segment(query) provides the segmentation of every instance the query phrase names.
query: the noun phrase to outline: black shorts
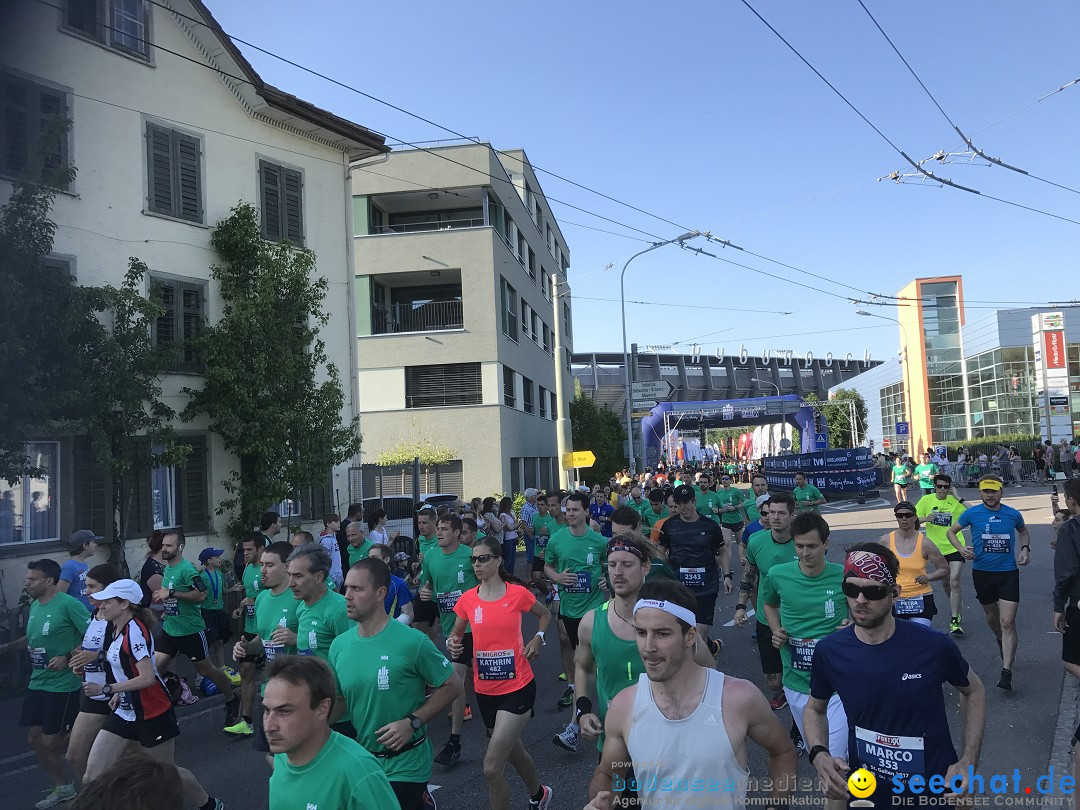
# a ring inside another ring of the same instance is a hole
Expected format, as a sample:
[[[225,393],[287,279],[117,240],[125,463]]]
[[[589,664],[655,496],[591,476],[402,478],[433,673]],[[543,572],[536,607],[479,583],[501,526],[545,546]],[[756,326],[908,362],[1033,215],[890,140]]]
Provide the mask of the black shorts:
[[[1080,665],[1080,608],[1070,605],[1065,612],[1067,627],[1062,640],[1062,660],[1069,664]]]
[[[189,658],[194,664],[208,658],[208,645],[205,630],[200,632],[181,636],[174,636],[163,632],[156,651],[164,653],[171,658],[179,654]]]
[[[544,558],[539,555],[533,557],[532,564],[532,573],[543,573],[545,565]]]
[[[1014,602],[1020,602],[1019,569],[1011,571],[1001,572],[973,570],[972,575],[976,598],[981,605],[989,605],[994,604],[1000,600]]]
[[[949,563],[956,562],[964,563],[965,559],[959,551],[955,551],[948,554],[943,555],[944,559]]]
[[[780,652],[772,643],[772,631],[768,624],[756,622],[756,639],[759,651],[759,656],[763,674],[768,675],[774,675],[781,674],[784,669]]]
[[[894,605],[894,616],[899,619],[909,620],[919,618],[931,620],[937,613],[937,611],[933,593],[922,595],[923,603],[923,610],[919,613],[910,613],[901,615],[896,613],[895,604]]]
[[[232,623],[226,611],[222,609],[218,610],[201,610],[205,624],[205,632],[208,644],[228,641],[232,634]]]
[[[737,523],[730,523],[722,522],[720,526],[724,529],[730,530],[736,534],[737,537],[744,527],[745,523],[741,521]]]
[[[29,689],[24,697],[20,719],[18,725],[22,727],[41,727],[44,735],[68,734],[79,711],[81,690],[69,692],[51,692],[35,689]]]
[[[430,806],[425,801],[425,794],[427,790],[427,782],[400,782],[390,781],[391,788],[395,795],[401,810],[425,810]]]
[[[715,611],[718,594],[704,595],[699,595],[695,594],[696,602],[695,616],[697,623],[709,626],[713,625]]]
[[[496,716],[499,711],[506,711],[513,714],[522,715],[532,712],[534,706],[536,693],[536,685],[535,678],[523,687],[511,693],[500,695],[484,695],[479,692],[475,693],[477,704],[486,729],[490,730],[495,727]]]
[[[235,660],[237,664],[252,663],[258,665],[265,662],[265,658],[262,656],[257,656],[245,655]],[[246,632],[243,632],[241,637],[244,642],[249,642],[256,638],[258,634]]]
[[[560,620],[563,625],[571,644],[572,649],[576,649],[579,643],[578,629],[583,617],[572,618],[560,616]]]
[[[109,732],[127,740],[139,742],[142,748],[152,748],[178,736],[179,729],[174,709],[170,707],[166,712],[154,718],[132,721],[128,721],[114,714],[106,723],[103,730]]]
[[[473,637],[471,632],[465,632],[462,637],[462,652],[458,657],[448,656],[450,661],[455,664],[461,664],[471,668],[474,655]]]
[[[113,714],[109,704],[109,700],[96,700],[82,694],[80,698],[79,712],[83,713],[109,716]]]
[[[437,606],[434,601],[426,601],[418,598],[413,600],[414,618],[413,624],[422,623],[435,624],[438,620],[439,614]]]

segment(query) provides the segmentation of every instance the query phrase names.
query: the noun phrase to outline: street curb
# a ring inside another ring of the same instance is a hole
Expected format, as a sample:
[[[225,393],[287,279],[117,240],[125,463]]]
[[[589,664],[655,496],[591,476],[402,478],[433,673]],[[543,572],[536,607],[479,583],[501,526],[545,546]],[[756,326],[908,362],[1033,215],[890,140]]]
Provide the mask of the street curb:
[[[1072,758],[1069,753],[1073,734],[1080,719],[1080,681],[1066,673],[1063,673],[1063,682],[1058,716],[1048,766],[1053,766],[1056,773],[1071,774],[1072,766]],[[1073,797],[1067,797],[1063,808],[1074,808]]]

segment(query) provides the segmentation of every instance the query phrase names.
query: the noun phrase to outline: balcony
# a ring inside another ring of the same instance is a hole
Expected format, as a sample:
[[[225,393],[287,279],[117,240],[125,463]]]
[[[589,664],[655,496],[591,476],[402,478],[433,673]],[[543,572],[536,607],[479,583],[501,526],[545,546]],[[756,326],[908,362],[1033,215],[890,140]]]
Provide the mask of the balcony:
[[[405,304],[396,304],[376,305],[371,308],[371,334],[378,335],[463,329],[463,308],[461,299],[440,301],[412,302]]]
[[[440,231],[468,228],[482,227],[487,224],[482,215],[482,211],[462,211],[443,214],[435,212],[425,212],[418,215],[402,216],[397,218],[388,225],[375,225],[371,227],[374,234],[392,234]]]

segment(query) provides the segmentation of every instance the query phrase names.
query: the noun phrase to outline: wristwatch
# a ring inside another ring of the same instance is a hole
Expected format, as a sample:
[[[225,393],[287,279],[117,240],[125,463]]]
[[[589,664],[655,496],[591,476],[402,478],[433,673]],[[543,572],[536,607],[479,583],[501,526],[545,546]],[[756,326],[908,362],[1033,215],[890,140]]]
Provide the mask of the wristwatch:
[[[407,715],[407,718],[410,722],[411,726],[414,731],[419,730],[424,723],[414,714],[411,713]]]
[[[540,638],[542,642],[542,645],[546,646],[546,637],[544,631],[537,631],[536,636]]]
[[[829,753],[828,747],[823,745],[814,745],[808,753],[808,762],[812,765],[815,757],[822,753]]]
[[[113,686],[107,683],[102,686],[102,694],[106,696],[112,695],[113,691]]]

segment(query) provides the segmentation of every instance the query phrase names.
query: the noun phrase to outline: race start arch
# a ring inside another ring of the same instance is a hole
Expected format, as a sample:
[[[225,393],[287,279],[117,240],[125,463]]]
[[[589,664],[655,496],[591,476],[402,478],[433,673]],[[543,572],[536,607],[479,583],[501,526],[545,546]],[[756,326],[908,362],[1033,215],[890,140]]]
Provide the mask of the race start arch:
[[[787,424],[800,430],[801,449],[796,452],[807,453],[828,449],[828,439],[825,421],[816,408],[797,394],[739,399],[687,402],[665,402],[657,404],[641,421],[645,463],[653,467],[659,459],[662,445],[669,441],[676,431],[699,431],[703,439],[705,430],[716,429],[767,426]],[[769,452],[779,452],[776,447]]]

